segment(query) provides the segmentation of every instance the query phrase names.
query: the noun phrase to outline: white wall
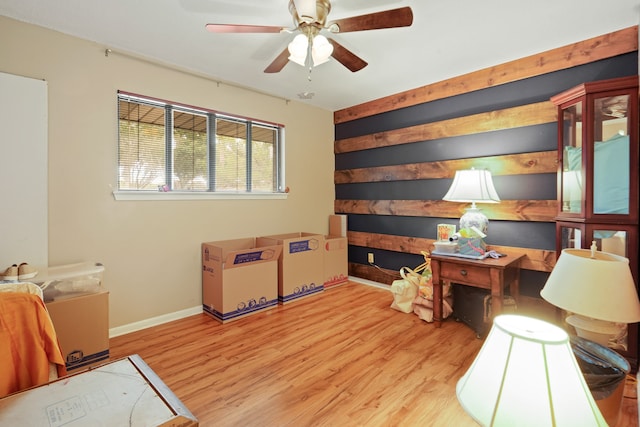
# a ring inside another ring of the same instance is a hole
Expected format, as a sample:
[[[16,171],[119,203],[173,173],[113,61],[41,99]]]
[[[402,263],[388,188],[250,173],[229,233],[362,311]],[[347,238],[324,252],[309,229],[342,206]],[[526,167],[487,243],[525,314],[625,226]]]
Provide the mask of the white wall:
[[[25,262],[36,268],[46,267],[48,262],[47,172],[47,84],[43,81],[0,72],[0,158],[2,162],[0,169],[0,209],[1,213],[0,228],[0,274],[10,265]]]
[[[105,286],[110,290],[110,328],[117,327],[201,306],[200,242],[297,231],[327,233],[328,215],[333,213],[334,193],[333,116],[331,112],[237,88],[116,54],[105,56],[105,47],[0,16],[0,71],[45,80],[48,84],[48,186],[49,264],[53,266],[84,261],[99,261],[105,264]],[[117,148],[116,93],[118,89],[183,103],[284,124],[286,128],[286,185],[292,189],[286,200],[148,201],[144,202],[115,201],[111,193],[117,182]]]

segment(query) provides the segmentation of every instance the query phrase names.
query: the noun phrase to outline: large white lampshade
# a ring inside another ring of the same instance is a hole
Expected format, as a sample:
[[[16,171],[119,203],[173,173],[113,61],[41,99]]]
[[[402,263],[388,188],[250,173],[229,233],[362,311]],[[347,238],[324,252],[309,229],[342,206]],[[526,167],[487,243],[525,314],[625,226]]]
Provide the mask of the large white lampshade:
[[[606,346],[609,336],[614,334],[621,328],[614,323],[634,323],[640,321],[640,304],[635,284],[629,266],[629,259],[610,253],[596,251],[595,246],[592,250],[582,249],[563,249],[557,262],[540,294],[548,302],[575,315],[567,317],[567,322],[576,328],[578,335]]]
[[[472,203],[472,206],[466,210],[465,214],[460,219],[460,229],[467,228],[476,227],[486,234],[488,227],[488,219],[476,206],[476,202],[481,203],[498,203],[500,199],[495,189],[492,179],[491,173],[487,170],[474,169],[456,171],[453,182],[442,200],[455,202]]]
[[[498,315],[494,320],[493,326],[478,355],[468,370],[457,384],[456,391],[459,402],[467,413],[482,426],[528,427],[565,426],[607,426],[606,422],[597,406],[574,355],[567,333],[560,328],[544,321],[517,315]]]

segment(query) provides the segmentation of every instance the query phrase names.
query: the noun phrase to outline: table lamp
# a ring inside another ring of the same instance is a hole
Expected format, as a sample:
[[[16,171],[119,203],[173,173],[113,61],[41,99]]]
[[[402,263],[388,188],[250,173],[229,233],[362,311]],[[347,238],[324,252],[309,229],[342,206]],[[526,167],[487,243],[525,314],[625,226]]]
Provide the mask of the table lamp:
[[[471,207],[467,209],[460,219],[460,229],[467,228],[475,226],[485,234],[487,233],[489,219],[476,207],[476,203],[498,203],[500,200],[493,184],[491,173],[487,170],[473,169],[456,171],[453,181],[450,188],[443,198],[443,200],[457,202],[472,203]]]
[[[573,353],[567,333],[560,328],[545,321],[518,315],[500,315],[495,317],[492,328],[477,356],[468,370],[457,383],[456,392],[460,404],[471,417],[482,426],[531,427],[560,426],[607,426],[606,422],[595,401]]]
[[[578,336],[608,346],[610,337],[617,335],[626,324],[640,321],[640,304],[635,284],[629,266],[629,259],[610,253],[596,251],[595,241],[589,249],[563,249],[540,294],[548,302],[570,313],[565,321],[575,328]]]

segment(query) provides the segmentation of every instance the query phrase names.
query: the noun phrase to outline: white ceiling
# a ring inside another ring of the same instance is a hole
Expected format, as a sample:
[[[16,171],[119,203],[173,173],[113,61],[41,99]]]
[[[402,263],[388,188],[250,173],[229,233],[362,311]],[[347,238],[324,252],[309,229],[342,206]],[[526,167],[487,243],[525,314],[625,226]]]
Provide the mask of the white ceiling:
[[[0,14],[96,42],[117,53],[131,54],[207,76],[219,81],[238,85],[287,99],[299,99],[298,94],[309,92],[315,95],[303,102],[333,111],[586,39],[638,24],[640,16],[640,0],[537,0],[528,2],[512,0],[333,0],[328,21],[405,6],[412,6],[414,18],[412,27],[337,34],[330,36],[370,64],[354,74],[334,60],[313,69],[310,82],[307,69],[290,62],[278,74],[266,74],[262,71],[287,45],[293,34],[213,34],[205,30],[206,23],[269,25],[289,27],[293,25],[288,9],[288,0],[28,0],[0,0]]]

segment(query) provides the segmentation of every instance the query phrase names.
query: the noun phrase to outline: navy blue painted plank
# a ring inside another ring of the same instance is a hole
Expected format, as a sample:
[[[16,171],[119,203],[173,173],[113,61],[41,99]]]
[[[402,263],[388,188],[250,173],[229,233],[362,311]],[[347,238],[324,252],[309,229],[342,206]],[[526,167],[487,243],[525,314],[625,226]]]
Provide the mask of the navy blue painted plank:
[[[530,270],[521,270],[520,275],[520,282],[519,286],[520,294],[526,296],[540,298],[540,292],[544,286],[549,275],[549,273]]]
[[[367,260],[367,254],[373,252],[376,261],[376,265],[384,269],[398,271],[404,266],[411,268],[415,268],[424,262],[424,257],[420,255],[375,249],[361,247],[349,245],[348,256],[350,262],[368,265]],[[389,280],[386,284],[390,284],[394,277],[389,276]]]
[[[538,222],[522,222],[490,220],[486,241],[489,244],[537,249],[555,251],[555,222],[546,223]]]
[[[426,217],[408,217],[377,215],[371,215],[349,214],[347,221],[350,231],[354,231],[375,233],[424,238],[430,238],[434,239],[436,236],[436,226],[440,223],[444,223],[457,224],[457,220]]]
[[[364,200],[440,200],[446,193],[451,184],[452,179],[435,179],[431,180],[422,180],[400,181],[346,184],[342,184],[336,185],[335,196],[337,200],[345,199]]]
[[[349,230],[354,231],[435,239],[437,224],[445,223],[458,225],[457,219],[449,219],[426,217],[407,217],[376,215],[357,215],[349,214],[348,218]],[[493,245],[519,247],[546,250],[555,250],[555,223],[500,221],[496,220],[490,221],[486,242]]]
[[[510,175],[496,175],[492,177],[496,191],[502,200],[556,200],[557,196],[557,176],[555,172],[544,174]]]
[[[335,170],[354,169],[381,166],[440,161],[472,157],[480,157],[557,150],[557,126],[555,122],[546,124],[488,132],[392,146],[353,152],[335,154]]]
[[[576,67],[472,92],[392,111],[335,125],[335,139],[342,139],[412,126],[418,124],[426,123],[538,102],[547,100],[554,95],[581,83],[638,74],[638,52],[634,52]]]

